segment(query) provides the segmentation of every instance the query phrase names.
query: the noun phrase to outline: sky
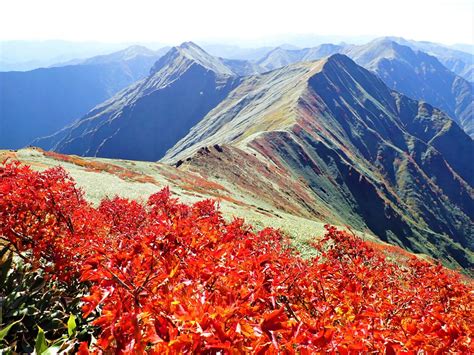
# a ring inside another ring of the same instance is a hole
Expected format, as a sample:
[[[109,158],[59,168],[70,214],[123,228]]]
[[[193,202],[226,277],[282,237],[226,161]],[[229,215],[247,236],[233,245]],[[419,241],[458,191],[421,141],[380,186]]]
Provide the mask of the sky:
[[[0,40],[44,40],[59,39],[73,41],[95,41],[114,42],[147,41],[174,44],[187,40],[252,44],[270,38],[286,35],[311,34],[346,37],[361,36],[400,36],[408,39],[433,41],[446,44],[465,43],[472,44],[474,40],[474,2],[470,0],[291,0],[284,1],[250,0],[196,0],[192,1],[174,0],[161,1],[145,0],[0,0]]]

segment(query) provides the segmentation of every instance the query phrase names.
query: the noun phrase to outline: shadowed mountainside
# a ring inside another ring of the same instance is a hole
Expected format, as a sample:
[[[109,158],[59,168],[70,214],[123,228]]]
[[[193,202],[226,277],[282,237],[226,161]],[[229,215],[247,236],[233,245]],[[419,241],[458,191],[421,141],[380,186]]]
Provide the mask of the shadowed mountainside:
[[[437,58],[444,66],[458,75],[471,82],[474,82],[474,58],[473,54],[469,52],[472,49],[467,48],[460,50],[435,43],[426,41],[418,41],[408,40],[398,37],[386,37],[389,39],[403,45],[408,46],[413,49],[422,51]]]
[[[80,120],[52,136],[37,140],[33,144],[67,154],[143,160],[156,160],[162,157],[166,151],[215,106],[226,97],[229,92],[238,85],[241,79],[234,71],[221,60],[209,55],[193,43],[187,42],[178,47],[174,47],[154,64],[148,77],[119,93],[106,102],[96,107]]]
[[[470,136],[474,138],[474,97],[473,84],[461,77],[456,75],[440,63],[436,58],[421,51],[415,51],[408,47],[386,39],[382,39],[363,46],[349,48],[343,51],[360,65],[376,73],[389,87],[417,100],[422,100],[441,109],[456,121]]]
[[[0,72],[0,148],[16,148],[24,146],[32,142],[35,138],[51,134],[64,127],[83,115],[96,105],[106,100],[119,91],[147,75],[152,65],[162,55],[157,52],[149,52],[140,47],[131,47],[121,51],[107,55],[90,58],[79,63],[63,66],[39,69],[23,72]]]
[[[275,69],[296,62],[320,59],[326,56],[336,53],[341,53],[350,57],[358,64],[376,73],[389,87],[417,100],[423,100],[436,107],[440,108],[453,118],[469,135],[474,136],[474,97],[473,84],[462,77],[457,75],[444,66],[437,58],[405,45],[400,44],[389,38],[381,38],[364,45],[356,46],[351,45],[343,46],[326,45],[298,50],[288,50],[277,48],[259,61],[259,65],[267,69]],[[417,42],[409,42],[405,41],[402,43],[410,43],[413,48]],[[439,48],[435,53],[440,53]]]

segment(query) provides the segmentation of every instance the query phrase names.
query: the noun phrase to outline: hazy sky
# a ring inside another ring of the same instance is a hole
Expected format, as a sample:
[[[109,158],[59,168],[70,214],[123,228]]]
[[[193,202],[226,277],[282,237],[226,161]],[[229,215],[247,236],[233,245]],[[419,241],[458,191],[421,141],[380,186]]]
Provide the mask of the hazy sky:
[[[323,35],[350,36],[374,36],[393,35],[418,40],[428,40],[449,44],[474,42],[473,13],[474,2],[470,0],[291,0],[284,1],[248,0],[227,1],[223,0],[166,1],[138,0],[129,1],[118,0],[0,0],[0,40],[44,40],[49,39],[115,41],[119,42],[134,41],[151,41],[167,43],[175,43],[187,40],[209,40],[240,39],[246,41],[283,34],[313,33]]]

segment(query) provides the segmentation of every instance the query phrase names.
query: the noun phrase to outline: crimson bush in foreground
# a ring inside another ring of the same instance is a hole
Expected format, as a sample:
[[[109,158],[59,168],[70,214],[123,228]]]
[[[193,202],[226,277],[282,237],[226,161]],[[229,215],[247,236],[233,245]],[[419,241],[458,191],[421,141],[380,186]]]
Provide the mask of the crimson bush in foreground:
[[[0,168],[0,235],[11,247],[37,267],[43,268],[52,277],[67,283],[76,277],[89,286],[89,294],[83,298],[83,316],[95,316],[93,323],[100,330],[95,344],[81,343],[79,352],[158,353],[204,352],[245,353],[312,353],[323,350],[342,353],[371,351],[391,353],[425,351],[473,352],[474,294],[472,283],[462,281],[456,273],[414,257],[403,264],[388,260],[382,251],[373,248],[355,236],[328,226],[324,239],[313,246],[321,256],[311,260],[303,260],[278,231],[267,229],[257,232],[238,219],[228,222],[223,219],[214,202],[207,200],[190,205],[179,203],[166,188],[151,196],[145,205],[120,198],[106,199],[96,208],[85,202],[82,193],[62,169],[57,168],[38,173],[16,163],[9,163]]]

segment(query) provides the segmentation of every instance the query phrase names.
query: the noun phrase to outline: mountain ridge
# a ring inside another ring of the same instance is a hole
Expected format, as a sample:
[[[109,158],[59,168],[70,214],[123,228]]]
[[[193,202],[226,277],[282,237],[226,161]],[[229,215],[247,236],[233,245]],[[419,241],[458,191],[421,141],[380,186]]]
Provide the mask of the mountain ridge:
[[[221,59],[211,56],[193,43],[186,43],[173,49],[155,63],[149,76],[96,108],[72,126],[53,137],[37,142],[42,146],[63,153],[126,159],[155,160],[176,164],[180,168],[232,182],[247,194],[301,217],[323,219],[377,235],[382,240],[441,259],[450,265],[468,268],[474,266],[473,243],[474,228],[473,187],[473,169],[464,157],[473,153],[473,140],[447,115],[439,109],[393,90],[380,78],[345,55],[337,53],[318,61],[300,62],[260,74],[242,77]],[[398,47],[391,44],[387,47],[378,47],[388,56],[397,54]],[[378,67],[377,62],[367,55],[367,62]]]
[[[313,69],[300,74],[308,84],[298,87],[290,81],[289,87],[297,92],[297,97],[283,115],[287,118],[291,112],[291,121],[283,121],[280,126],[269,128],[261,124],[267,114],[251,115],[255,120],[244,124],[252,99],[264,100],[258,93],[258,89],[242,91],[241,96],[235,89],[229,98],[233,103],[223,101],[188,134],[199,132],[197,143],[191,144],[193,138],[185,137],[172,148],[161,161],[175,163],[181,168],[196,169],[204,174],[206,170],[230,174],[238,156],[254,155],[261,161],[267,161],[284,176],[292,176],[289,181],[302,181],[310,196],[305,199],[314,203],[303,208],[311,215],[315,210],[328,211],[338,220],[360,229],[366,228],[383,239],[419,252],[430,253],[465,267],[472,267],[473,225],[473,170],[461,155],[473,153],[473,141],[444,113],[425,103],[418,102],[391,90],[379,79],[344,55],[337,54],[313,64]],[[231,150],[232,164],[226,164],[223,156],[218,160],[206,161],[206,156],[213,156],[213,148],[208,154],[205,149],[222,145],[224,152]],[[263,76],[281,78],[282,72],[312,64],[301,63],[263,74]],[[278,198],[268,196],[264,198],[285,199],[284,186],[280,186]],[[261,129],[244,136],[249,126]],[[233,131],[229,128],[233,121],[242,131]],[[436,206],[434,212],[425,208],[423,204]],[[281,112],[268,113],[273,121]],[[206,127],[212,131],[208,136],[202,130]],[[253,174],[250,170],[239,174],[247,176]],[[274,93],[265,89],[270,99]],[[268,107],[276,107],[277,103],[268,103]],[[251,96],[250,102],[245,101],[245,95]],[[212,124],[220,121],[219,128]],[[424,187],[419,189],[417,181]]]
[[[400,44],[390,38],[382,37],[363,45],[328,46],[327,53],[341,53],[349,56],[359,64],[379,75],[388,86],[412,98],[425,101],[444,110],[472,137],[474,137],[474,88],[472,83],[455,74],[445,67],[437,58],[406,45]],[[324,57],[326,53],[319,47],[307,48],[300,50],[287,50],[279,48],[271,52],[259,62],[262,67],[273,69],[299,61],[311,59],[315,60]]]
[[[119,154],[124,158],[143,160],[156,160],[179,138],[204,115],[226,96],[229,91],[240,82],[240,78],[217,58],[210,56],[196,45],[190,42],[185,42],[181,46],[172,48],[154,64],[148,77],[116,95],[107,102],[98,106],[74,124],[56,135],[37,140],[33,144],[66,153],[77,153],[84,155],[115,157]],[[188,101],[186,107],[179,105],[180,100]],[[142,142],[142,146],[135,145],[137,136]],[[159,136],[160,140],[156,139],[158,132]]]
[[[127,87],[148,74],[151,67],[161,55],[159,51],[152,51],[144,47],[134,46],[114,53],[83,59],[46,68],[42,68],[24,72],[0,72],[0,148],[17,148],[25,146],[30,143],[36,138],[52,134],[70,124],[76,119],[87,113],[90,109],[108,99],[121,90]]]

